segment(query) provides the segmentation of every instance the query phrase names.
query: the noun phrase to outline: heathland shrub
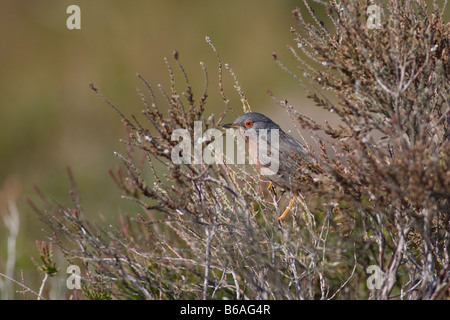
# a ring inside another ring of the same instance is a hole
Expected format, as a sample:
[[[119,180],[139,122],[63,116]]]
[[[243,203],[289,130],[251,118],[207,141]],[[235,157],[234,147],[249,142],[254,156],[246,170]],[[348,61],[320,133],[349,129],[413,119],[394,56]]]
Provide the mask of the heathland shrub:
[[[450,266],[450,182],[449,25],[443,22],[444,7],[422,1],[381,1],[379,24],[372,28],[367,24],[369,1],[346,0],[327,3],[328,25],[320,20],[308,3],[292,12],[299,28],[291,30],[297,46],[288,46],[299,67],[292,71],[273,53],[275,61],[295,79],[319,108],[324,108],[338,117],[339,125],[322,124],[303,115],[284,99],[272,98],[318,142],[307,147],[318,162],[306,165],[299,162],[299,196],[285,221],[277,224],[276,219],[293,195],[278,188],[267,191],[258,173],[247,166],[223,164],[173,164],[170,152],[178,142],[170,138],[177,127],[193,131],[195,121],[203,121],[204,130],[220,127],[231,106],[223,85],[223,77],[230,73],[247,112],[249,106],[230,67],[222,62],[213,44],[207,39],[218,59],[219,91],[225,105],[224,112],[216,119],[207,110],[208,85],[200,99],[195,99],[188,77],[176,52],[173,59],[178,71],[166,60],[171,80],[170,88],[157,87],[159,94],[140,75],[144,90],[139,92],[143,102],[142,118],[126,116],[92,85],[92,89],[119,113],[126,127],[126,152],[116,155],[123,164],[122,169],[111,173],[113,180],[123,192],[123,196],[142,205],[141,214],[121,216],[118,228],[99,228],[86,218],[72,177],[73,204],[69,206],[52,204],[43,197],[45,209],[32,205],[52,231],[50,240],[64,255],[68,263],[84,267],[80,296],[92,298],[199,299],[391,299],[448,299]],[[174,72],[180,72],[184,79],[183,90],[175,81]],[[207,84],[209,80],[206,67],[202,64]],[[164,105],[156,98],[161,93]]]

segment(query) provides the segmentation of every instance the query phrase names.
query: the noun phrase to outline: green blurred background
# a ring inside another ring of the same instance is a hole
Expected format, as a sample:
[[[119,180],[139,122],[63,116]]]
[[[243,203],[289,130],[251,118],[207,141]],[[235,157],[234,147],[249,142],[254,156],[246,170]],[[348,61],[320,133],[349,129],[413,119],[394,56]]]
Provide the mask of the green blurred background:
[[[204,76],[199,63],[203,61],[208,69],[210,81],[206,114],[222,112],[224,107],[217,88],[217,59],[205,40],[205,35],[211,38],[225,63],[229,63],[236,74],[253,110],[266,113],[277,119],[280,113],[279,107],[270,99],[266,92],[269,88],[284,99],[290,90],[299,100],[302,96],[295,84],[273,61],[272,51],[289,58],[285,44],[293,44],[290,28],[296,24],[290,12],[298,5],[298,1],[253,0],[155,1],[98,1],[1,0],[0,8],[0,217],[0,272],[5,274],[8,231],[3,220],[8,212],[8,202],[13,200],[17,203],[20,220],[16,249],[14,278],[20,281],[23,270],[24,282],[36,291],[42,278],[30,260],[30,256],[39,257],[35,244],[36,239],[45,240],[44,226],[25,202],[27,197],[39,203],[32,185],[37,184],[45,194],[63,203],[70,203],[69,188],[66,167],[71,166],[79,188],[85,212],[94,220],[105,219],[108,224],[116,224],[118,214],[128,212],[133,215],[138,208],[119,198],[121,194],[110,178],[107,170],[121,164],[112,151],[123,151],[125,146],[118,141],[125,136],[119,116],[89,89],[89,83],[94,83],[99,90],[127,114],[138,114],[143,107],[135,87],[144,88],[135,75],[140,72],[154,87],[159,83],[168,86],[168,73],[163,58],[167,57],[171,63],[173,50],[179,51],[181,61],[189,74],[195,93],[199,97],[204,87]],[[77,4],[81,10],[81,30],[70,30],[66,28],[67,6]],[[226,73],[227,93],[237,113],[243,112],[238,96],[234,91],[231,77]],[[5,280],[0,276],[0,285],[5,285]],[[16,292],[14,296],[20,298],[24,297]]]

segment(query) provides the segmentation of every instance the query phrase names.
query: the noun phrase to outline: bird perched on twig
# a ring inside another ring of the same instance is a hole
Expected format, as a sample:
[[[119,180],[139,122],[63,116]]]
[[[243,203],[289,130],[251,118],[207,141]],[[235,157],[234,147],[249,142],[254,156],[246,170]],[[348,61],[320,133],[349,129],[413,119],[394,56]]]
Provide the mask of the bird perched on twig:
[[[255,162],[258,169],[264,175],[274,184],[283,188],[291,191],[296,194],[287,208],[278,219],[279,221],[283,220],[297,197],[297,193],[300,189],[300,181],[297,179],[302,162],[305,161],[311,164],[315,161],[313,158],[300,142],[282,130],[279,125],[263,114],[254,112],[249,112],[240,116],[232,123],[223,125],[223,128],[234,128],[239,129],[246,138],[250,154],[257,155],[258,143],[263,131],[267,141],[267,149],[269,153],[278,154],[278,158],[274,161],[278,161],[277,170],[273,170],[273,168],[257,158]],[[251,136],[257,137],[251,140]],[[279,139],[272,139],[276,136]],[[272,134],[277,132],[277,135]]]

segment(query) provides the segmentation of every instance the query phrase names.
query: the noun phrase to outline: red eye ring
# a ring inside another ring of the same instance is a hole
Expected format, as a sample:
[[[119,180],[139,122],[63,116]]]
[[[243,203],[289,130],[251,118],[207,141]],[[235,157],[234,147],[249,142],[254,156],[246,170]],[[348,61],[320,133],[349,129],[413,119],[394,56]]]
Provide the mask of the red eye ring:
[[[251,120],[247,120],[245,123],[245,127],[250,128],[253,126],[253,121]]]

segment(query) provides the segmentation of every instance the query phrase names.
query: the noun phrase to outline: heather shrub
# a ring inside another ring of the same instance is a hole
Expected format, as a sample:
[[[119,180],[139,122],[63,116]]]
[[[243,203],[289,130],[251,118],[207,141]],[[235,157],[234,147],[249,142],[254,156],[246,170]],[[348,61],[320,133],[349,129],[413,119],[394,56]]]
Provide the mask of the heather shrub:
[[[205,77],[204,93],[196,98],[178,53],[174,53],[172,62],[166,59],[170,81],[170,88],[155,87],[138,74],[143,108],[141,116],[127,116],[92,84],[90,88],[119,114],[125,127],[124,152],[115,154],[122,165],[120,169],[111,172],[112,180],[123,192],[123,198],[140,204],[140,213],[122,215],[117,227],[103,228],[86,219],[73,176],[71,193],[73,201],[70,205],[54,204],[42,195],[43,207],[30,203],[50,229],[48,240],[61,251],[68,263],[79,265],[83,269],[82,288],[78,290],[79,298],[193,299],[449,299],[450,237],[450,190],[449,25],[442,20],[445,6],[429,5],[424,1],[383,1],[380,10],[380,24],[371,30],[366,22],[369,1],[348,1],[328,2],[321,7],[327,12],[328,21],[321,21],[307,1],[292,13],[299,27],[291,29],[295,45],[287,47],[298,67],[292,69],[274,53],[274,59],[308,94],[317,107],[326,109],[339,120],[338,125],[320,122],[304,115],[277,92],[269,92],[276,104],[314,138],[307,149],[318,160],[313,164],[299,163],[298,179],[302,182],[300,190],[267,189],[260,174],[249,166],[226,164],[174,164],[170,153],[179,142],[172,139],[173,132],[179,128],[188,129],[194,142],[194,121],[202,121],[203,129],[220,128],[226,115],[233,110],[239,114],[251,108],[232,68],[223,62],[212,42],[206,39],[218,61],[218,86],[213,90],[206,66],[201,64]],[[217,116],[209,114],[207,103],[210,94],[218,94],[223,98],[224,112]],[[286,221],[278,223],[276,219],[298,191],[299,195]],[[229,94],[238,94],[243,106],[231,106]],[[223,81],[227,78],[234,82],[235,92],[226,92]],[[203,149],[211,142],[203,141]],[[181,75],[181,84],[174,75]]]

